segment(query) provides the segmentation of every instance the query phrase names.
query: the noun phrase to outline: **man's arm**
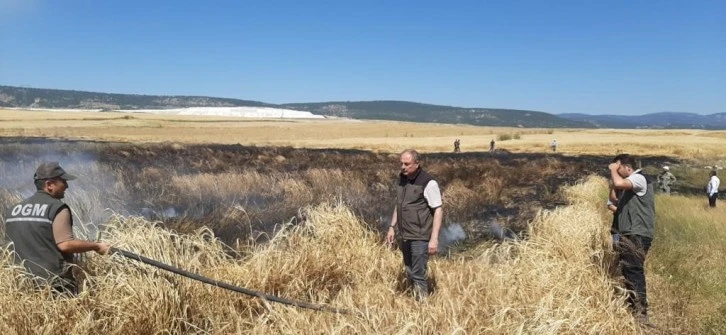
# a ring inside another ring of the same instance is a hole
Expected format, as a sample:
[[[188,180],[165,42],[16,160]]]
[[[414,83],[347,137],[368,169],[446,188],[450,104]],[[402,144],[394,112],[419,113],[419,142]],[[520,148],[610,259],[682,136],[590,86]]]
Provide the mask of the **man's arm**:
[[[609,188],[608,195],[607,208],[614,213],[617,211],[618,196],[612,182],[609,182]]]
[[[101,242],[94,242],[82,240],[74,240],[76,239],[64,242],[58,244],[58,248],[65,253],[80,253],[90,251],[95,251],[100,254],[105,254],[109,251],[110,246],[105,243]]]
[[[613,188],[620,190],[632,190],[633,186],[630,181],[620,176],[617,171],[620,166],[620,162],[614,162],[616,163],[611,163],[608,167],[610,171],[613,184]]]
[[[69,208],[63,208],[55,217],[52,224],[53,233],[56,244],[60,251],[64,253],[80,253],[90,251],[95,251],[101,254],[106,254],[108,251],[110,246],[108,244],[100,242],[94,242],[75,239],[72,232],[71,216]]]
[[[612,213],[616,213],[617,211],[617,206],[613,204],[608,204],[608,210],[612,212]]]
[[[397,223],[397,206],[394,206],[394,208],[392,216],[388,230],[386,238],[386,240],[389,244],[393,244],[395,237],[395,228],[394,228]]]
[[[434,211],[432,234],[429,241],[428,250],[428,254],[435,254],[438,250],[438,238],[440,230],[442,223],[443,215],[443,211],[442,207],[437,207]]]
[[[617,191],[612,183],[609,183],[609,194],[608,198],[611,203],[615,204],[618,202],[618,198]]]
[[[434,210],[432,233],[429,239],[428,252],[430,254],[435,254],[438,250],[438,238],[443,219],[443,208],[442,210],[443,201],[440,189],[438,183],[434,180],[430,180],[427,184],[424,190],[424,196],[430,208]]]

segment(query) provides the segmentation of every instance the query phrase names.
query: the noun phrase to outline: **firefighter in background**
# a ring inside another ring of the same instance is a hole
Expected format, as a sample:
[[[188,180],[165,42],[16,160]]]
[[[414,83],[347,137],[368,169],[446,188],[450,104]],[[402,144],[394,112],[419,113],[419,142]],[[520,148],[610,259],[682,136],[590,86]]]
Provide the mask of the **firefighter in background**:
[[[670,170],[668,166],[662,166],[662,173],[657,176],[657,181],[659,190],[664,193],[670,195],[671,190],[671,186],[677,181],[676,177],[668,170]]]
[[[552,152],[556,152],[558,145],[556,138],[555,140],[554,138],[550,144],[550,149],[551,147]]]

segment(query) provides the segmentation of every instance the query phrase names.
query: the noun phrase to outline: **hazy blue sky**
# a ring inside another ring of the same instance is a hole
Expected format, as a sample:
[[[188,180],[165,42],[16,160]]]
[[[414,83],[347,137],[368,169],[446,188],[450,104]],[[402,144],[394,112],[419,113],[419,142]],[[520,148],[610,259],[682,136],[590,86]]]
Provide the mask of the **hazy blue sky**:
[[[484,1],[306,1],[284,0],[248,1],[192,1],[0,0],[0,84],[122,93],[219,96],[277,103],[340,100],[402,100],[470,107],[529,109],[553,113],[639,114],[666,111],[705,113],[726,112],[726,1]]]

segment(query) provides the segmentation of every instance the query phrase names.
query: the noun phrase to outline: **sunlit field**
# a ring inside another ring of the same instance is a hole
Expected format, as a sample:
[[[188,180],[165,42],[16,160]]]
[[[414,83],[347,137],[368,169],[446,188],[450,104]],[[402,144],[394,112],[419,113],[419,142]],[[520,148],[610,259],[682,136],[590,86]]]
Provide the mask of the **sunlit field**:
[[[514,152],[544,153],[549,151],[549,144],[554,138],[559,142],[558,152],[570,155],[588,154],[613,155],[619,151],[642,155],[659,155],[701,160],[713,159],[723,152],[723,144],[726,139],[726,131],[674,130],[553,129],[507,128],[481,127],[458,125],[332,119],[320,120],[265,120],[224,117],[166,116],[143,114],[85,112],[63,112],[0,110],[0,136],[24,136],[75,139],[97,139],[110,141],[145,142],[216,143],[269,146],[286,146],[310,148],[338,148],[396,152],[408,147],[414,147],[426,152],[447,152],[453,150],[453,141],[460,138],[462,151],[488,151],[491,139],[496,140],[496,148]],[[520,139],[499,140],[508,137]]]
[[[410,333],[482,333],[509,334],[516,332],[545,334],[630,333],[639,331],[624,307],[623,299],[602,267],[607,252],[602,223],[595,207],[600,199],[586,196],[605,186],[602,182],[593,181],[570,190],[573,205],[553,211],[541,213],[533,223],[528,240],[472,250],[465,256],[432,260],[431,270],[436,282],[436,293],[420,305],[402,290],[399,255],[383,246],[376,235],[365,229],[351,212],[341,207],[320,207],[305,209],[306,224],[283,228],[271,242],[251,248],[250,253],[238,259],[229,258],[219,243],[210,239],[205,231],[178,237],[138,219],[110,218],[104,238],[118,246],[228,282],[288,297],[355,310],[353,315],[341,315],[266,304],[259,300],[237,295],[138,265],[117,256],[105,257],[92,256],[87,260],[88,275],[85,292],[75,299],[52,300],[47,292],[34,292],[18,275],[21,270],[8,264],[7,255],[2,255],[4,267],[0,289],[2,293],[2,330],[7,334],[28,332],[137,334],[142,333],[365,333],[369,334]]]
[[[726,334],[726,269],[726,210],[722,199],[717,209],[708,209],[704,190],[709,166],[724,165],[723,144],[726,132],[687,130],[598,130],[499,128],[375,121],[329,120],[264,120],[107,113],[27,112],[0,109],[0,217],[5,217],[7,207],[32,193],[32,172],[41,160],[56,160],[80,178],[71,182],[65,201],[73,208],[77,236],[101,241],[211,278],[269,294],[350,310],[346,315],[290,307],[206,285],[117,256],[85,255],[77,270],[84,289],[78,297],[56,299],[46,290],[34,290],[20,267],[12,264],[8,249],[0,245],[0,331],[4,334],[601,334]],[[611,215],[605,208],[607,163],[618,151],[636,154],[645,172],[654,174],[667,163],[679,179],[672,196],[656,195],[657,235],[645,265],[654,328],[636,323],[627,310],[620,279],[613,270],[614,257],[609,234]],[[382,232],[391,214],[400,149],[418,147],[423,153],[423,165],[442,185],[445,215],[442,250],[429,264],[433,294],[420,304],[413,299],[403,275],[400,252],[384,245]],[[453,153],[453,140],[461,139],[462,154]],[[556,154],[548,149],[552,138],[560,142]],[[489,152],[489,140],[496,139],[496,151]]]

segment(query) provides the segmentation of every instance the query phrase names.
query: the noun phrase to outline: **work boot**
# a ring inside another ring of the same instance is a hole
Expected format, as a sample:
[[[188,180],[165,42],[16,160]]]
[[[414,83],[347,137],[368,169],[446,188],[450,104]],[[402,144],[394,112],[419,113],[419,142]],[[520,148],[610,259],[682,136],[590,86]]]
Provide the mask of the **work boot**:
[[[647,314],[637,314],[633,316],[635,320],[639,325],[652,328],[657,328],[654,324],[650,322]]]
[[[417,285],[414,285],[413,294],[414,297],[417,302],[421,302],[425,301],[425,300],[428,295],[427,289],[425,287],[421,287]]]

